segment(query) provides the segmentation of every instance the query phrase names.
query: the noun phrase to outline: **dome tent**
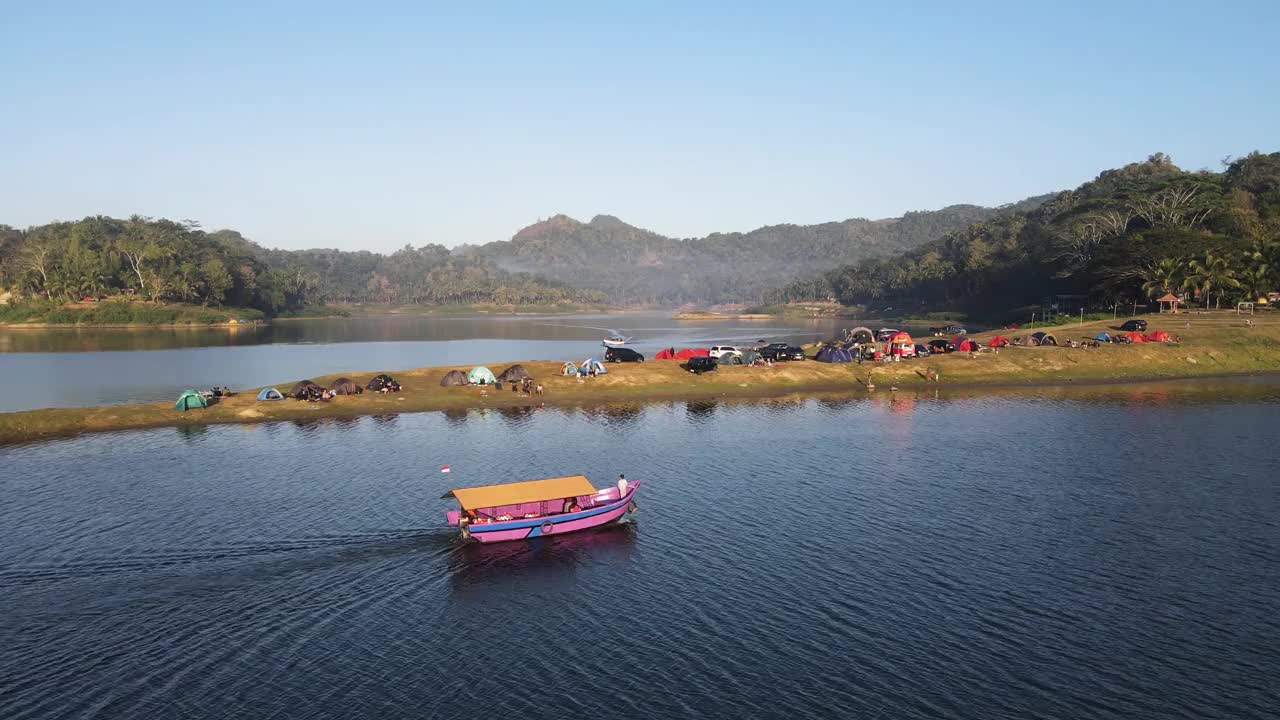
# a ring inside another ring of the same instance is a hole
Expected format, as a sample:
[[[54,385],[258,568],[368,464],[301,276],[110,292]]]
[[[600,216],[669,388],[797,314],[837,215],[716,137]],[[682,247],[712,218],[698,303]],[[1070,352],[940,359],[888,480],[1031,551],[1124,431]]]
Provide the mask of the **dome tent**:
[[[861,326],[848,331],[847,340],[850,342],[855,342],[865,344],[875,342],[875,334],[870,328]]]
[[[468,384],[467,375],[460,370],[455,369],[447,372],[440,381],[440,386],[445,387],[451,387],[464,386]]]
[[[999,348],[1008,346],[1011,344],[1009,339],[1002,335],[996,335],[989,341],[988,346],[994,348]]]
[[[1145,336],[1146,341],[1151,342],[1169,342],[1171,338],[1170,334],[1166,331],[1162,330],[1154,330]]]
[[[561,372],[562,376],[578,376],[578,367],[571,362],[565,362],[562,367]]]
[[[593,371],[597,374],[607,374],[607,370],[601,362],[593,358],[588,358],[579,365],[579,373],[589,373]]]
[[[740,353],[732,352],[725,352],[717,360],[718,365],[743,365],[743,358]]]
[[[522,364],[514,364],[502,371],[497,377],[498,380],[509,383],[520,381],[526,379],[532,379],[531,375]]]
[[[747,350],[742,354],[741,359],[743,364],[752,364],[761,361],[762,357],[756,350]]]
[[[336,379],[329,390],[335,395],[353,395],[363,393],[364,389],[357,383],[346,377]]]
[[[289,394],[290,397],[300,400],[306,400],[319,399],[324,395],[325,391],[322,387],[310,380],[304,380],[299,382],[294,386]]]
[[[1100,332],[1095,335],[1093,339],[1099,342],[1104,342],[1109,343],[1113,341],[1112,336],[1105,332]]]
[[[847,363],[852,362],[854,358],[849,351],[837,346],[829,345],[825,345],[816,353],[815,360],[819,362],[834,363]]]
[[[483,366],[476,366],[467,373],[467,379],[470,384],[482,385],[493,384],[497,380],[491,370]]]
[[[981,346],[975,341],[966,337],[958,336],[952,340],[958,352],[976,352]]]
[[[673,360],[677,358],[673,348],[664,348],[655,355],[655,359],[660,360]]]
[[[386,390],[392,392],[400,392],[401,386],[397,381],[387,374],[378,374],[367,384],[366,388],[371,391],[379,391]]]
[[[1034,344],[1040,346],[1056,346],[1057,344],[1056,338],[1052,335],[1043,331],[1039,331],[1032,334],[1030,337],[1035,341]]]
[[[195,408],[207,408],[207,402],[201,395],[194,390],[188,389],[181,393],[175,404],[175,409],[182,411],[186,411]]]
[[[276,389],[272,387],[261,389],[261,391],[257,394],[257,401],[272,401],[283,400],[284,396]]]

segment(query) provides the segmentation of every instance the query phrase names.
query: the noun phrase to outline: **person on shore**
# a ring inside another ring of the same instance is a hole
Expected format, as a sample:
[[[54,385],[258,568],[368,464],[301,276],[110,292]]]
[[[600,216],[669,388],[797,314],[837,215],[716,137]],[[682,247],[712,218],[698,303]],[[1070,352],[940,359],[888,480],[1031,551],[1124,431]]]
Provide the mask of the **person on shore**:
[[[543,385],[539,384],[536,387],[536,394],[540,396],[544,393],[544,390]]]

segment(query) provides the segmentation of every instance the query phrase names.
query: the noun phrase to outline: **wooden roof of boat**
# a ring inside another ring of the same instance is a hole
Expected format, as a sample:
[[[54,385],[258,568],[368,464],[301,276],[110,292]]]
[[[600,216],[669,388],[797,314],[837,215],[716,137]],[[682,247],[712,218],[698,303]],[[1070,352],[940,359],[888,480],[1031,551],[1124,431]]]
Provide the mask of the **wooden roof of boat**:
[[[585,476],[581,475],[561,477],[468,488],[459,488],[453,489],[443,495],[442,499],[452,497],[456,499],[462,508],[468,510],[551,500],[594,494],[597,492]]]

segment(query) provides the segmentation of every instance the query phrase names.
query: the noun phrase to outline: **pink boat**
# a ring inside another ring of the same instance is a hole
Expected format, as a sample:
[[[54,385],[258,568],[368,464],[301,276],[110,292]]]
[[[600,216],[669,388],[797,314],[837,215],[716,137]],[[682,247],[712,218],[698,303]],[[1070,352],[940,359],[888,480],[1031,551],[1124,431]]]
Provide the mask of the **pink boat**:
[[[562,534],[597,527],[618,521],[638,509],[634,499],[640,483],[620,479],[615,487],[598,490],[582,475],[449,490],[442,498],[455,498],[461,509],[446,512],[448,523],[459,527],[463,539],[487,543]]]

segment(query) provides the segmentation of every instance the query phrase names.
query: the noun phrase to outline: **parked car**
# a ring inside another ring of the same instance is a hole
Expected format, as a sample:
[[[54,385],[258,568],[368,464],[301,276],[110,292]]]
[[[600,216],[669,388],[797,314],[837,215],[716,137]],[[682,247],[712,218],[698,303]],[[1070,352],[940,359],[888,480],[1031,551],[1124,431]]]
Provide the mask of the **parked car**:
[[[1138,319],[1131,319],[1121,325],[1121,330],[1127,332],[1144,332],[1148,329],[1148,324],[1146,320]]]
[[[899,330],[891,328],[882,328],[877,331],[876,336],[877,341],[882,342],[888,341],[891,337],[899,332]]]
[[[933,352],[929,346],[922,344],[915,344],[915,353],[917,357],[929,356]]]
[[[770,360],[775,362],[793,360],[805,360],[805,355],[801,348],[781,342],[768,344],[758,350],[763,359]]]
[[[736,353],[740,354],[740,350],[738,348],[731,346],[712,346],[709,351],[709,355],[713,358],[719,358],[722,354],[729,353]]]
[[[944,339],[939,339],[928,342],[931,353],[948,353],[956,351],[956,346],[950,340]]]
[[[952,324],[941,327],[936,327],[930,328],[932,334],[939,337],[944,336],[966,335],[967,331],[965,327],[955,324]]]
[[[715,358],[704,356],[697,356],[689,359],[686,367],[691,372],[695,374],[701,374],[708,371],[713,371],[717,369],[717,362]]]
[[[604,357],[606,362],[644,362],[645,358],[642,354],[632,349],[623,347],[617,348],[610,347],[605,350]]]

